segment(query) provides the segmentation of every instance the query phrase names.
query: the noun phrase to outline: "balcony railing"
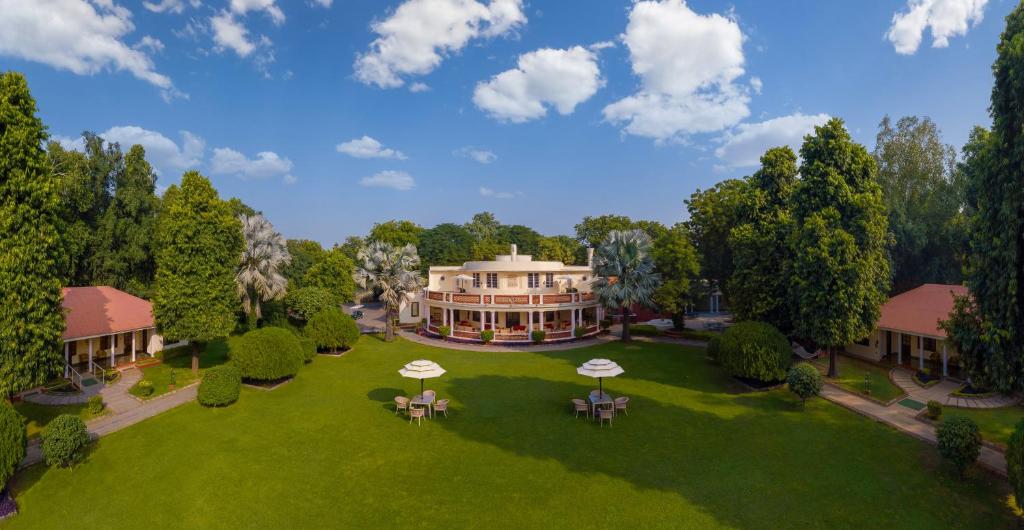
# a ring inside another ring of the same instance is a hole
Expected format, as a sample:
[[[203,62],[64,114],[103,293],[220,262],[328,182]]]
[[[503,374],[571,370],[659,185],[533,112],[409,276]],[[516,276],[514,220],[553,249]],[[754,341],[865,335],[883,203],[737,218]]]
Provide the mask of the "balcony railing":
[[[426,291],[426,300],[461,304],[482,305],[520,306],[566,304],[575,304],[595,301],[595,296],[593,292],[579,293],[527,294],[475,294],[438,291]]]
[[[528,331],[513,331],[505,329],[495,333],[493,342],[498,343],[508,342],[514,343],[533,342]],[[455,329],[451,331],[451,339],[472,342],[480,342],[480,332],[476,330]],[[573,330],[563,329],[559,330],[546,330],[545,342],[556,342],[575,338]],[[600,330],[599,326],[595,324],[585,325],[586,332],[584,337],[589,337],[598,334]],[[440,336],[440,326],[432,324],[424,328],[429,335]]]

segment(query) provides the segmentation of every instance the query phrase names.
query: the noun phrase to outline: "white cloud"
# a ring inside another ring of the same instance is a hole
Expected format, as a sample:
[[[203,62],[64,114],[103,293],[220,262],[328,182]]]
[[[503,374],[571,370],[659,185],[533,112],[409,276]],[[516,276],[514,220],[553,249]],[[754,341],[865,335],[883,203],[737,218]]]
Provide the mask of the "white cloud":
[[[187,4],[194,8],[201,6],[201,0],[188,0],[187,2],[184,0],[160,0],[158,1],[143,1],[142,4],[147,10],[158,13],[162,13],[166,12],[178,14],[183,12]]]
[[[510,199],[520,197],[524,195],[521,191],[509,192],[511,191],[498,191],[485,187],[479,187],[479,194],[484,197],[490,197],[500,199]]]
[[[605,83],[600,74],[595,53],[578,45],[568,49],[554,49],[546,48],[520,55],[516,68],[505,71],[476,86],[473,99],[475,104],[494,118],[519,123],[546,116],[548,106],[554,107],[561,115],[571,114],[576,106],[594,95]]]
[[[275,25],[282,25],[285,21],[285,16],[282,10],[276,4],[276,0],[230,0],[230,9],[234,14],[243,15],[250,11],[265,11]]]
[[[146,150],[146,157],[159,173],[165,173],[171,171],[182,171],[196,167],[202,162],[205,146],[204,140],[188,131],[180,131],[182,140],[180,145],[160,133],[130,125],[114,127],[98,135],[107,141],[120,143],[123,151],[127,151],[132,145],[139,144]]]
[[[788,145],[797,153],[804,136],[812,132],[815,126],[822,125],[831,118],[828,114],[805,115],[798,112],[792,115],[775,118],[757,123],[743,123],[722,137],[722,145],[715,150],[716,156],[726,162],[729,167],[749,167],[758,165],[760,158],[768,148]]]
[[[392,158],[402,160],[407,158],[403,153],[397,150],[389,148],[384,148],[382,143],[373,138],[365,135],[360,138],[354,139],[347,142],[341,143],[336,146],[337,151],[356,158]]]
[[[730,127],[749,115],[749,89],[734,82],[744,74],[743,35],[737,22],[730,17],[717,14],[702,15],[694,12],[681,0],[638,1],[631,10],[626,31],[621,38],[630,51],[633,72],[641,79],[640,89],[637,93],[606,106],[603,111],[605,119],[612,123],[623,124],[625,133],[654,139],[660,142],[668,140],[684,141],[687,135],[717,131]]]
[[[286,174],[282,179],[285,184],[290,184],[288,185],[294,184],[296,183],[298,179],[294,176],[291,174]]]
[[[73,151],[84,151],[84,141],[82,137],[78,137],[74,138],[61,135],[51,135],[49,140],[57,142],[66,150]]]
[[[413,188],[415,184],[413,177],[407,173],[402,171],[385,170],[360,180],[361,185],[367,187],[383,187],[390,188],[401,191],[407,191]]]
[[[165,46],[160,40],[149,35],[146,35],[132,47],[135,49],[140,50],[146,49],[153,53],[158,53],[164,50]]]
[[[471,146],[466,146],[453,151],[453,155],[459,157],[472,159],[482,164],[489,164],[493,162],[497,159],[497,155],[490,150],[478,148]]]
[[[242,23],[237,20],[233,14],[226,12],[222,12],[210,18],[210,26],[213,32],[214,40],[218,47],[222,48],[229,48],[236,52],[240,57],[245,57],[254,51],[257,45],[248,38],[248,31]]]
[[[371,27],[378,36],[370,45],[368,51],[358,55],[354,64],[355,76],[361,82],[384,88],[397,88],[405,83],[403,76],[424,75],[434,70],[448,54],[458,52],[472,39],[499,36],[513,31],[526,22],[521,0],[491,0],[487,5],[475,0],[406,0],[385,19],[374,22]]]
[[[289,175],[293,165],[290,160],[270,151],[257,152],[256,158],[251,159],[240,152],[229,148],[214,148],[210,166],[211,173],[219,175],[235,175],[245,180],[252,179],[282,178],[286,181],[295,179]]]
[[[310,5],[318,6],[326,8],[330,8],[334,0],[310,0]]]
[[[593,51],[598,51],[609,48],[612,48],[616,46],[615,42],[611,41],[601,41],[592,44],[588,46],[588,50],[589,49]]]
[[[932,36],[932,47],[937,48],[948,47],[948,38],[967,34],[968,28],[981,22],[985,6],[988,0],[907,0],[907,12],[898,12],[894,14],[890,28],[886,35],[887,39],[892,42],[897,53],[909,55],[916,53],[923,38],[924,31],[929,28]]]
[[[415,82],[409,85],[409,91],[415,93],[430,91],[429,85],[421,82]]]
[[[158,73],[152,60],[144,51],[130,47],[122,39],[135,29],[130,11],[109,0],[0,0],[0,54],[46,64],[55,68],[67,70],[79,75],[92,75],[105,70],[127,71],[136,77],[161,89],[166,98],[185,95],[177,91],[168,76]]]

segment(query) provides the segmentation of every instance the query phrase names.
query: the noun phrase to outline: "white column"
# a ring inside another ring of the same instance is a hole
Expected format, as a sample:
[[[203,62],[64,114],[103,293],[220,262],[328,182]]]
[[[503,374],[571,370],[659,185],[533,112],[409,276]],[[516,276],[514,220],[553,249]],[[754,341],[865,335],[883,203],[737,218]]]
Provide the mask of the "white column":
[[[923,337],[919,336],[918,339],[919,366],[919,369],[923,371],[924,369],[924,358],[923,341]]]
[[[533,328],[533,311],[526,311],[528,323],[527,327],[527,331],[532,334]]]
[[[545,311],[541,309],[539,319],[540,330],[544,330],[545,322]]]
[[[137,332],[133,330],[132,335],[132,342],[131,349],[132,347],[131,357],[131,361],[134,363],[136,360],[136,336]]]
[[[948,362],[947,353],[947,347],[946,343],[943,343],[942,352],[943,372],[943,376],[946,377],[948,376],[948,368],[947,366]]]
[[[426,313],[426,323],[428,330],[430,325],[431,312],[431,308],[429,305],[425,305]]]
[[[110,366],[112,369],[115,365],[115,351],[116,341],[117,335],[110,335]]]
[[[64,378],[69,377],[70,373],[69,371],[70,367],[69,342],[64,342],[64,349],[65,359],[66,363],[64,371]]]
[[[88,350],[89,362],[88,366],[90,371],[92,370],[93,366],[93,339],[89,337],[88,342]]]
[[[443,313],[442,314],[442,326],[443,326],[447,325],[447,308],[442,308]]]
[[[571,311],[570,318],[570,330],[574,331],[576,327],[576,310],[574,307]]]
[[[902,365],[902,333],[897,333],[897,347],[898,361],[898,365]]]
[[[492,328],[497,329],[497,312],[496,310],[492,310],[491,320],[492,324]]]

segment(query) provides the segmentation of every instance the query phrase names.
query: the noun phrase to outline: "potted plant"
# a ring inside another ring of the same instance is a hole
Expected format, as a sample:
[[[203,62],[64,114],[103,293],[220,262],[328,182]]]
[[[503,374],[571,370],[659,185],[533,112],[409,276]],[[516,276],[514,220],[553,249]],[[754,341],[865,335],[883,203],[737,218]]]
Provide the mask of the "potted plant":
[[[441,326],[438,328],[438,332],[443,339],[446,341],[451,334],[451,327],[449,326]]]

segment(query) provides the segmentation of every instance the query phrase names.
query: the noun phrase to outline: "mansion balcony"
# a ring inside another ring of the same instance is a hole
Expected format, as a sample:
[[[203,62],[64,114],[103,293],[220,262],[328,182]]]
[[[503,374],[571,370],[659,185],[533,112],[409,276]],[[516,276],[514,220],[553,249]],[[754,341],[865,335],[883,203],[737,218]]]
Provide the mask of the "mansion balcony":
[[[431,306],[436,302],[441,305],[480,307],[486,309],[497,307],[537,307],[590,306],[596,305],[596,295],[592,292],[576,292],[533,294],[492,294],[425,290],[423,297]]]

